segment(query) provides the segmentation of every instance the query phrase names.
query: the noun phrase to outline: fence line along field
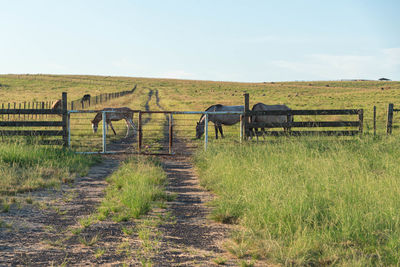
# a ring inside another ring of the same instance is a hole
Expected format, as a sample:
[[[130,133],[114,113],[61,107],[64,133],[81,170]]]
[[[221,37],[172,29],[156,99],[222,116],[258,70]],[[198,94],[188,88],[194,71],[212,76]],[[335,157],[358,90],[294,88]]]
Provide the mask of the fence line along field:
[[[68,99],[81,99],[84,94],[98,95],[102,93],[129,90],[136,84],[135,98],[129,98],[129,107],[135,110],[143,108],[150,91],[159,91],[160,104],[164,110],[203,110],[209,106],[218,103],[226,105],[237,105],[243,103],[242,98],[244,91],[252,96],[251,106],[258,102],[269,104],[285,104],[292,109],[329,109],[334,108],[338,109],[355,108],[364,109],[365,131],[372,129],[373,123],[373,105],[377,106],[377,127],[379,132],[385,132],[387,108],[388,103],[395,103],[400,95],[400,83],[393,81],[338,81],[251,83],[243,83],[156,79],[117,77],[85,76],[33,75],[0,75],[0,82],[1,86],[0,95],[1,102],[5,103],[55,100],[63,91],[68,92]],[[126,100],[119,101],[126,105]]]
[[[233,258],[257,259],[269,264],[293,265],[387,266],[400,264],[400,216],[398,212],[400,205],[398,159],[399,161],[397,115],[394,114],[392,136],[386,136],[387,111],[389,102],[397,105],[400,98],[400,82],[384,81],[326,81],[304,82],[243,83],[116,77],[38,75],[0,75],[0,97],[4,103],[27,101],[47,101],[58,99],[62,92],[67,92],[69,99],[81,99],[85,94],[96,95],[110,92],[127,91],[138,85],[133,93],[98,104],[92,108],[99,110],[108,107],[128,107],[133,110],[154,111],[171,110],[202,111],[214,104],[233,105],[243,105],[243,93],[250,93],[249,108],[259,102],[269,105],[285,105],[296,112],[302,110],[352,110],[352,114],[328,114],[321,120],[314,114],[296,114],[293,121],[283,126],[308,126],[317,120],[320,126],[335,126],[352,127],[364,134],[350,137],[270,137],[266,143],[247,142],[239,143],[239,123],[232,126],[223,126],[226,138],[216,140],[210,122],[209,151],[195,150],[194,162],[203,185],[217,196],[211,203],[213,219],[221,222],[238,225],[239,232],[234,232],[225,247]],[[78,155],[58,148],[44,147],[37,150],[31,139],[20,139],[12,146],[4,138],[1,145],[8,148],[0,151],[0,172],[7,175],[1,184],[6,190],[1,195],[4,211],[10,204],[9,195],[19,191],[26,191],[62,183],[63,175],[51,175],[60,166],[53,162],[70,162],[65,167],[65,176],[72,177],[77,170],[76,162],[82,162],[80,168],[85,171],[96,161],[97,157]],[[152,150],[152,144],[163,144],[168,136],[168,118],[165,114],[143,112],[143,149]],[[197,148],[201,141],[195,140],[196,124],[201,116],[188,114],[174,119],[174,139]],[[71,140],[78,146],[87,138],[86,146],[91,147],[101,135],[92,133],[90,122],[96,114],[80,114],[70,123],[76,134]],[[117,136],[111,135],[111,140],[117,144],[125,142],[129,145],[136,144],[134,139],[124,139],[126,128],[124,121],[115,122]],[[373,106],[376,106],[377,135],[373,136]],[[23,168],[25,185],[20,188],[18,176]],[[115,190],[123,186],[123,177],[118,179]],[[271,124],[255,124],[254,127],[277,127]],[[40,173],[40,179],[36,180],[29,173]],[[44,153],[51,159],[43,165]],[[142,164],[142,171],[146,172],[147,164]],[[117,199],[113,199],[113,203],[123,203]],[[124,173],[135,168],[124,168]],[[139,123],[135,114],[134,122]],[[117,192],[111,197],[119,197]]]

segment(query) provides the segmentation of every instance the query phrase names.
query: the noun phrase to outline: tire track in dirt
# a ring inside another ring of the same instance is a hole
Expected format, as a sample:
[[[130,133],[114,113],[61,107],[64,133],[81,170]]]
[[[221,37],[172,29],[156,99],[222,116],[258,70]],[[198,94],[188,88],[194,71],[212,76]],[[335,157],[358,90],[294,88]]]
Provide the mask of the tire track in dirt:
[[[213,199],[211,193],[207,191],[200,186],[199,179],[190,160],[191,153],[186,147],[185,143],[176,139],[174,150],[180,151],[179,155],[171,157],[161,157],[162,166],[167,175],[167,193],[176,195],[175,201],[168,203],[168,207],[165,212],[171,214],[175,220],[171,223],[161,224],[159,228],[163,234],[158,254],[154,256],[152,260],[155,266],[191,266],[196,265],[207,266],[218,265],[212,260],[219,257],[226,259],[225,266],[232,266],[236,265],[235,260],[228,260],[230,256],[222,249],[223,243],[227,236],[229,231],[229,226],[217,223],[207,218],[211,210],[207,203]],[[168,145],[168,128],[169,118],[166,114],[166,120],[164,126],[164,143]],[[160,110],[164,110],[160,103],[159,91],[155,90],[156,104]]]
[[[121,229],[123,227],[134,227],[134,222],[116,223],[110,220],[97,221],[83,228],[79,221],[85,219],[96,211],[96,207],[101,203],[107,183],[104,179],[117,169],[123,157],[118,156],[106,156],[102,163],[91,168],[87,176],[77,178],[73,185],[62,185],[61,190],[44,190],[33,192],[28,196],[32,199],[32,204],[23,204],[20,208],[12,207],[8,213],[0,213],[0,220],[8,224],[9,227],[0,227],[0,266],[11,265],[46,266],[67,264],[68,265],[86,265],[121,264],[126,261],[130,263],[135,263],[135,258],[127,251],[121,250],[121,244],[131,247],[137,246],[136,239],[125,235]],[[27,195],[20,194],[20,199],[22,204]],[[72,233],[77,229],[80,233]]]
[[[154,257],[155,266],[195,266],[193,265],[208,266],[217,265],[213,260],[217,258],[222,258],[226,259],[225,266],[233,266],[236,264],[234,260],[228,260],[230,257],[222,248],[223,243],[226,239],[230,228],[226,225],[214,222],[207,218],[210,213],[210,207],[206,204],[213,199],[212,195],[200,186],[198,177],[188,156],[176,156],[172,158],[162,157],[162,163],[168,179],[167,192],[171,194],[176,194],[176,199],[168,205],[167,211],[171,213],[175,219],[174,223],[164,224],[159,227],[164,234],[161,244],[160,253]]]
[[[30,196],[33,200],[33,204],[23,204],[21,208],[17,209],[12,208],[9,213],[0,213],[0,220],[10,224],[10,228],[0,227],[0,265],[108,265],[121,264],[125,262],[131,265],[140,265],[137,255],[137,250],[141,248],[141,241],[135,234],[128,236],[123,233],[122,226],[135,228],[135,222],[114,223],[110,220],[96,222],[84,228],[77,234],[72,233],[72,229],[77,229],[81,226],[79,221],[94,213],[104,196],[104,190],[107,185],[105,178],[118,168],[119,164],[126,156],[107,156],[102,163],[92,168],[87,176],[76,179],[73,185],[63,185],[61,190],[45,190],[34,192]],[[176,219],[170,222],[161,224],[157,227],[163,234],[157,250],[151,257],[155,266],[188,266],[199,265],[204,266],[217,265],[212,261],[217,257],[222,257],[226,259],[225,265],[235,265],[235,261],[221,249],[222,244],[228,233],[229,227],[206,219],[211,209],[205,204],[213,199],[213,195],[201,188],[189,156],[180,155],[172,157],[162,157],[161,161],[168,180],[167,191],[177,196],[162,213],[166,218],[169,213]],[[146,108],[150,109],[150,101],[153,94],[156,98],[156,105],[162,110],[158,91],[150,90]],[[189,154],[188,150],[183,142],[176,142],[176,149]],[[164,139],[168,140],[168,128],[164,127]],[[116,142],[114,150],[119,150],[123,147]],[[161,214],[155,211],[149,216]],[[87,245],[91,240],[95,240],[94,244]],[[21,195],[22,202],[27,195]]]

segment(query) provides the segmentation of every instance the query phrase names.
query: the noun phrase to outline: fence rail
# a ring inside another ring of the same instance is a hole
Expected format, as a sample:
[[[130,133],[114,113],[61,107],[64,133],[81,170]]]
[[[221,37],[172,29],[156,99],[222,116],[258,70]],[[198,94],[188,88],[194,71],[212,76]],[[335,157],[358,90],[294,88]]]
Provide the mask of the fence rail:
[[[0,109],[0,115],[2,119],[0,122],[0,127],[7,128],[17,127],[17,129],[10,130],[6,130],[0,129],[0,136],[33,136],[62,137],[62,140],[40,140],[40,144],[62,144],[67,147],[68,128],[67,119],[68,114],[67,111],[67,94],[62,92],[62,102],[61,109],[48,109],[44,103],[41,105],[42,109],[31,109],[29,105],[23,105],[24,106],[28,106],[28,109],[22,109],[20,104],[18,109],[13,109],[9,108],[5,109],[4,108]],[[39,119],[44,119],[44,117],[48,118],[48,115],[51,115],[53,120],[40,121],[26,120],[27,119],[39,116]],[[49,127],[59,127],[59,130],[54,130],[42,129]],[[33,127],[39,129],[25,130],[24,127]],[[14,120],[17,118],[21,119],[22,116],[24,120]],[[6,115],[7,117],[7,121],[3,120]],[[10,114],[13,120],[10,120]],[[55,120],[57,118],[62,120]],[[15,108],[17,105],[14,105]]]
[[[363,109],[328,109],[324,110],[320,109],[316,110],[276,110],[254,111],[250,111],[250,99],[249,94],[244,94],[244,111],[243,124],[245,137],[249,138],[254,135],[258,136],[262,135],[273,136],[283,136],[288,135],[293,136],[316,135],[324,135],[331,136],[335,135],[342,136],[351,136],[363,133]],[[358,121],[348,121],[344,120],[338,121],[294,121],[295,116],[326,116],[329,115],[358,115]],[[253,122],[252,119],[255,116],[285,116],[287,117],[286,121],[278,123],[264,122]],[[347,130],[323,131],[319,130],[311,131],[292,131],[291,128],[321,128],[352,127],[357,127],[359,130],[353,130],[345,129]],[[259,132],[257,128],[283,128],[283,131],[264,131]]]
[[[85,95],[81,98],[70,102],[69,106],[70,110],[81,109],[89,108],[91,106],[104,103],[112,99],[118,98],[124,96],[134,93],[137,87],[137,85],[136,85],[130,90],[123,91],[119,92],[105,93],[99,95],[93,96],[89,94]]]
[[[249,95],[245,96],[245,105],[243,111],[229,112],[183,111],[149,111],[133,110],[135,122],[137,126],[137,143],[132,146],[133,139],[128,139],[121,137],[123,122],[119,122],[119,135],[107,135],[106,126],[103,119],[103,128],[102,133],[93,133],[90,123],[93,118],[92,113],[102,112],[104,117],[106,113],[116,111],[90,110],[68,110],[67,93],[62,93],[62,109],[58,110],[46,109],[0,109],[0,119],[7,115],[29,117],[22,120],[0,120],[0,136],[37,136],[62,137],[62,140],[39,140],[44,144],[60,144],[71,146],[71,131],[77,147],[82,145],[80,152],[95,153],[121,153],[122,149],[113,152],[113,148],[128,148],[133,153],[147,153],[159,148],[160,153],[170,154],[174,153],[174,143],[184,140],[196,146],[200,144],[194,141],[196,124],[199,115],[205,115],[204,144],[205,149],[209,140],[208,124],[209,115],[223,114],[240,116],[240,126],[231,127],[229,137],[231,142],[234,137],[238,143],[248,139],[252,128],[282,128],[286,130],[269,130],[262,134],[269,136],[282,136],[286,135],[297,136],[309,135],[344,136],[353,136],[363,133],[363,109],[296,110],[253,111],[249,111]],[[254,123],[249,119],[253,116],[289,116],[296,119],[278,123],[259,122]],[[329,116],[332,115],[341,115],[345,116],[342,121],[325,119],[318,121],[303,120],[305,116]],[[51,119],[38,121],[28,119],[34,115],[49,115]],[[358,120],[352,120],[348,117],[358,115]],[[33,127],[27,130],[23,127]],[[72,122],[70,117],[75,117]],[[90,149],[85,151],[83,147]],[[299,118],[304,121],[295,120]],[[301,130],[295,128],[306,128]],[[334,130],[329,128],[339,128]]]

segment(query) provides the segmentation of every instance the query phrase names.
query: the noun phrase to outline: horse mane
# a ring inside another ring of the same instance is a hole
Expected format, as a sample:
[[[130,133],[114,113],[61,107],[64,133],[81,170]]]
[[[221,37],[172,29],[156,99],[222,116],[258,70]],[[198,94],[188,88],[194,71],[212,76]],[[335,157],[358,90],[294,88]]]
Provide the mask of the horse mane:
[[[102,112],[98,112],[94,118],[91,122],[93,123],[97,123],[101,121],[102,119]]]
[[[216,111],[217,108],[223,107],[223,105],[221,104],[216,104],[214,105],[213,105],[207,108],[205,111]],[[199,123],[203,121],[204,120],[204,116],[206,115],[202,114],[199,120]],[[210,110],[213,109],[215,110]]]

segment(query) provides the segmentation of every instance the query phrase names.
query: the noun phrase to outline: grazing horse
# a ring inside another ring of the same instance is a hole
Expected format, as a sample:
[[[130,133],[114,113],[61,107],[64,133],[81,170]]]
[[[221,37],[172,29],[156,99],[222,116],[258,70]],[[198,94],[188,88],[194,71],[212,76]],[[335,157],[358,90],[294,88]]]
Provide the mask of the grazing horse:
[[[126,137],[128,137],[129,133],[130,127],[132,127],[135,135],[136,130],[136,126],[133,122],[133,113],[134,113],[130,108],[124,107],[120,107],[122,108],[105,108],[97,113],[95,117],[91,122],[92,124],[93,132],[96,133],[98,128],[98,124],[102,119],[102,111],[115,111],[113,112],[106,112],[106,120],[107,126],[109,125],[113,131],[115,136],[117,134],[116,133],[111,122],[112,121],[118,121],[124,119],[126,123],[127,127]]]
[[[52,111],[53,110],[61,109],[62,102],[59,98],[59,100],[57,100],[54,102],[53,103],[51,107]]]
[[[208,116],[208,120],[214,123],[216,139],[218,139],[218,129],[221,134],[222,139],[224,137],[223,134],[222,125],[232,125],[238,123],[240,120],[240,114],[211,114]],[[245,107],[241,106],[226,106],[219,104],[211,106],[205,110],[210,112],[231,111],[243,111]],[[204,133],[205,115],[203,114],[197,123],[196,128],[196,138],[199,139]]]
[[[85,94],[82,98],[80,102],[82,103],[86,101],[89,101],[90,104],[91,95],[89,94]]]
[[[293,122],[293,118],[290,114],[289,116],[285,115],[255,115],[251,116],[251,122],[254,123],[260,122],[261,123],[276,123]],[[285,105],[266,105],[262,103],[257,103],[252,107],[252,111],[265,111],[280,110],[284,111],[288,110],[292,110],[290,108]],[[249,133],[254,134],[258,137],[257,132],[258,132],[258,128],[254,128],[255,133],[252,128]],[[264,135],[265,131],[265,128],[261,128],[261,131]],[[284,127],[284,130],[287,131],[288,129]]]

